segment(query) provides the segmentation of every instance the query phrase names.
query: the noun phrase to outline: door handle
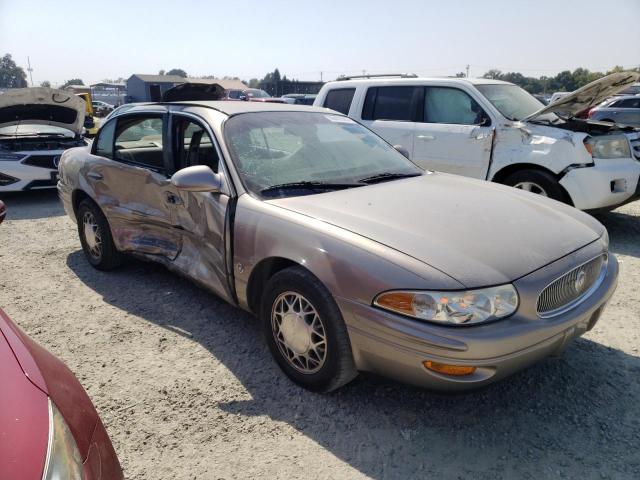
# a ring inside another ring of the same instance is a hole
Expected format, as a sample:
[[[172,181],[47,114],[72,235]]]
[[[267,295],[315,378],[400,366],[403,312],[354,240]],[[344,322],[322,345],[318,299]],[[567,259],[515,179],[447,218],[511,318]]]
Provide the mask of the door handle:
[[[470,137],[475,140],[480,140],[485,139],[490,137],[490,134],[488,133],[479,133],[481,134],[473,135]]]
[[[89,177],[97,180],[101,180],[103,179],[103,175],[97,172],[88,172],[87,175]]]
[[[167,191],[166,193],[165,191],[165,197],[166,203],[173,205],[178,205],[182,204],[182,201],[179,196],[176,195],[172,192]]]
[[[426,135],[420,134],[422,135],[417,135],[417,138],[424,141],[428,141],[435,140],[435,136],[431,135]]]

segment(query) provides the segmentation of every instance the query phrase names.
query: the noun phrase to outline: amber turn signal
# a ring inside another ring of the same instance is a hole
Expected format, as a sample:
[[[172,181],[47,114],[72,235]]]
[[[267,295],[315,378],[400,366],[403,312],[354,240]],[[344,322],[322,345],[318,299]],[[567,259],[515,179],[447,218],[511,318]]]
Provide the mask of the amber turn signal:
[[[431,361],[424,361],[423,364],[426,368],[435,372],[447,375],[456,376],[464,376],[473,374],[476,370],[476,367],[470,366],[452,365]]]

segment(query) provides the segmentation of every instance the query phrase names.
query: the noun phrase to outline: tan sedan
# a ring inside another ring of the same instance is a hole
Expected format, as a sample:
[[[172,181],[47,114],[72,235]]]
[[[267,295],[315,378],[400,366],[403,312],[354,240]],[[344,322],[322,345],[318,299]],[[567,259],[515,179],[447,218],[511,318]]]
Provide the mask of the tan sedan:
[[[290,105],[207,101],[141,105],[108,119],[89,150],[70,149],[61,159],[58,189],[67,213],[75,220],[87,261],[103,271],[119,266],[125,253],[160,263],[196,281],[224,299],[260,317],[273,358],[292,380],[309,389],[327,392],[349,382],[360,371],[371,371],[433,389],[466,389],[488,384],[547,356],[562,351],[569,341],[593,327],[615,288],[618,270],[616,258],[608,252],[608,236],[603,226],[587,214],[548,199],[500,185],[421,170],[378,136],[349,118],[326,109]]]

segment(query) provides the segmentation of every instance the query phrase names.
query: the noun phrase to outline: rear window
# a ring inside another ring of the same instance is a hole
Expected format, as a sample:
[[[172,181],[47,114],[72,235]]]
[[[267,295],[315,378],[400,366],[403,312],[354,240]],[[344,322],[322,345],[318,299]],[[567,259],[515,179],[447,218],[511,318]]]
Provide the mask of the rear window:
[[[362,119],[367,120],[386,120],[411,121],[413,117],[413,99],[418,89],[413,86],[390,86],[388,87],[374,87],[368,89],[363,110]]]
[[[328,92],[323,106],[339,112],[348,115],[352,100],[355,92],[355,88],[345,88],[343,89],[333,89]]]

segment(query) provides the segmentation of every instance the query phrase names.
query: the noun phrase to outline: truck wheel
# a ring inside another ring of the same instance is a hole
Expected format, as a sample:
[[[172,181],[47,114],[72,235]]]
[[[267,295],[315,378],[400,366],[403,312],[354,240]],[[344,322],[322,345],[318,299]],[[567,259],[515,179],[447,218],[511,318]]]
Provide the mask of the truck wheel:
[[[90,264],[97,269],[102,270],[111,270],[122,264],[123,259],[121,253],[117,251],[113,242],[109,225],[106,218],[98,206],[93,202],[89,200],[83,200],[80,204],[77,211],[77,223],[79,236],[84,253]]]
[[[546,172],[538,170],[521,170],[510,175],[504,180],[504,184],[510,186],[554,199],[569,204],[567,196],[564,190],[555,178],[550,174]]]
[[[279,272],[268,281],[262,298],[260,316],[267,343],[274,358],[285,374],[297,384],[312,391],[327,392],[337,389],[352,380],[357,374],[353,359],[347,330],[340,311],[329,291],[309,272],[299,267],[290,267]]]

